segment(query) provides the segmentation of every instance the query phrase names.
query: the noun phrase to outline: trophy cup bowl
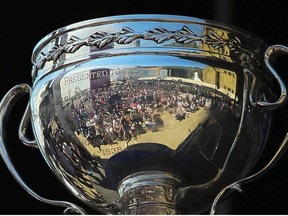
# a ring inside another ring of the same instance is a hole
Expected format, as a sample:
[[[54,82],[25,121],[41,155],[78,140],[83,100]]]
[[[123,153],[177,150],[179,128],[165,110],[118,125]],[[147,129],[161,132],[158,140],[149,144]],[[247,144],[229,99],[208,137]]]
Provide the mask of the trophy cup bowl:
[[[269,62],[275,54],[287,53],[287,47],[279,45],[268,46],[262,39],[242,29],[215,22],[185,16],[145,14],[115,16],[93,19],[69,25],[51,32],[36,44],[32,57],[32,75],[33,85],[20,84],[11,89],[1,103],[1,122],[6,117],[13,101],[25,94],[29,94],[29,103],[20,126],[20,138],[24,144],[38,148],[49,167],[66,188],[86,206],[99,212],[110,214],[195,214],[202,213],[210,209],[217,196],[222,196],[227,188],[238,189],[242,180],[248,181],[250,172],[259,159],[268,138],[272,119],[271,113],[285,104],[287,97],[286,87]],[[27,191],[32,192],[21,180],[6,153],[6,146],[1,130],[1,155],[14,176]],[[35,140],[29,140],[26,135],[26,127],[31,123]],[[272,162],[284,151],[287,142],[285,138]],[[63,205],[83,214],[84,210],[63,201]],[[61,205],[55,201],[41,200],[52,204]],[[42,199],[32,193],[37,199]]]

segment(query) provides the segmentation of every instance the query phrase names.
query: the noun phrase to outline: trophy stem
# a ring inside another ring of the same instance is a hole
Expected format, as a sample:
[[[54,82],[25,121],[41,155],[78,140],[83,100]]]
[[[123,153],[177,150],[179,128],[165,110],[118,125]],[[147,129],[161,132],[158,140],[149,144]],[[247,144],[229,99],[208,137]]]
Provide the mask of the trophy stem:
[[[175,176],[165,172],[151,171],[146,171],[142,172],[138,172],[128,176],[121,181],[118,188],[118,191],[121,197],[120,203],[122,207],[121,214],[152,214],[156,215],[173,214],[178,214],[176,208],[175,197],[177,190],[182,184],[180,179]]]

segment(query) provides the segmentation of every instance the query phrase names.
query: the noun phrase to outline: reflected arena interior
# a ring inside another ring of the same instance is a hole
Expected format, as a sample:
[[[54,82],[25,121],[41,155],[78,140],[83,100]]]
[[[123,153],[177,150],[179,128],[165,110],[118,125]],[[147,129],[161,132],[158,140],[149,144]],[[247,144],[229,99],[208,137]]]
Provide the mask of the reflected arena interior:
[[[273,82],[263,66],[262,57],[267,46],[262,40],[247,33],[215,23],[187,17],[162,15],[129,15],[103,18],[81,22],[55,31],[38,43],[34,50],[32,75],[33,79],[33,90],[31,94],[30,104],[33,128],[40,151],[54,173],[72,193],[87,205],[98,211],[105,213],[146,214],[200,213],[208,210],[216,195],[226,186],[246,176],[256,162],[263,149],[268,135],[271,118],[269,113],[250,102],[264,98],[274,100]]]

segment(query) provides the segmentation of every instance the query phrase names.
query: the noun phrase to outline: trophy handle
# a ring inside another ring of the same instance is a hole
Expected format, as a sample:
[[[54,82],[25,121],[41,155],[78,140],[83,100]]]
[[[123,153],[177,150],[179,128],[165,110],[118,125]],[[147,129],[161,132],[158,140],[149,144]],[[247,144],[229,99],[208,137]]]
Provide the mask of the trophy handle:
[[[230,190],[235,191],[242,192],[241,185],[243,185],[251,182],[261,177],[269,171],[281,157],[287,149],[288,147],[288,133],[287,133],[280,146],[273,157],[272,158],[266,165],[266,166],[259,171],[247,177],[233,183],[227,186],[220,191],[214,200],[212,206],[210,210],[210,214],[213,215],[216,213],[219,202],[220,201],[222,197],[226,197],[223,195],[229,192]]]
[[[36,143],[35,139],[33,140],[32,140],[28,138],[26,133],[28,128],[28,126],[30,122],[30,107],[29,102],[24,113],[22,120],[21,120],[19,129],[18,134],[19,139],[21,140],[23,144],[29,147],[38,148],[37,144]]]
[[[14,166],[8,152],[7,153],[7,148],[6,143],[4,139],[6,134],[5,135],[4,126],[6,121],[9,116],[10,112],[14,106],[14,105],[23,95],[30,94],[31,90],[30,86],[26,84],[18,84],[8,91],[0,103],[0,153],[4,161],[10,172],[17,182],[23,188],[31,195],[38,200],[42,202],[61,207],[65,207],[64,214],[78,213],[81,214],[87,214],[82,208],[72,203],[64,201],[52,200],[44,198],[40,196],[36,193],[24,182]],[[24,139],[24,144],[30,146],[35,147],[36,145],[35,141],[29,140],[26,136],[26,126],[30,117],[28,113],[30,110],[28,105],[24,116],[21,122],[21,127],[22,132],[19,133],[20,137],[19,138],[23,141]]]
[[[227,186],[220,191],[214,200],[212,206],[210,210],[210,214],[213,215],[215,214],[220,200],[229,190],[242,192],[241,185],[251,182],[261,177],[269,171],[281,157],[288,148],[288,132],[286,135],[280,145],[276,152],[270,161],[259,171],[247,177],[237,181]],[[288,54],[288,47],[281,45],[272,45],[266,49],[264,57],[264,61],[266,65],[280,86],[280,90],[281,92],[278,100],[275,102],[259,101],[255,103],[260,106],[266,108],[273,109],[283,105],[287,99],[287,93],[285,85],[279,76],[270,63],[271,56],[274,54]],[[247,69],[246,72],[250,72]]]
[[[284,54],[288,54],[288,47],[281,45],[272,45],[266,49],[264,56],[264,61],[267,67],[277,81],[280,87],[280,95],[277,101],[275,102],[261,101],[257,101],[256,104],[264,108],[266,108],[273,109],[283,105],[286,102],[287,98],[287,92],[285,84],[283,82],[280,77],[277,73],[272,66],[270,62],[272,56],[274,56],[274,54],[279,54],[277,55]]]

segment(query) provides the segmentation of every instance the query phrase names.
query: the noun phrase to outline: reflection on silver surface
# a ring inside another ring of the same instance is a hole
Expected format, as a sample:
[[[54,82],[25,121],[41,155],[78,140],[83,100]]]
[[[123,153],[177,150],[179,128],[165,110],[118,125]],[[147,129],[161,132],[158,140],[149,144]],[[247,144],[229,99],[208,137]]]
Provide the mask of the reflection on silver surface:
[[[132,15],[111,17],[85,21],[57,30],[44,38],[35,47],[33,55],[33,85],[30,98],[31,119],[37,145],[48,165],[70,191],[87,205],[98,211],[106,213],[141,214],[161,214],[200,213],[208,210],[217,194],[226,186],[246,176],[257,161],[264,147],[270,128],[271,117],[269,109],[280,107],[286,100],[286,90],[280,78],[276,77],[282,89],[283,99],[273,103],[277,98],[272,90],[274,86],[273,78],[265,67],[262,57],[267,47],[262,40],[241,30],[235,29],[212,22],[186,17],[162,15]]]

